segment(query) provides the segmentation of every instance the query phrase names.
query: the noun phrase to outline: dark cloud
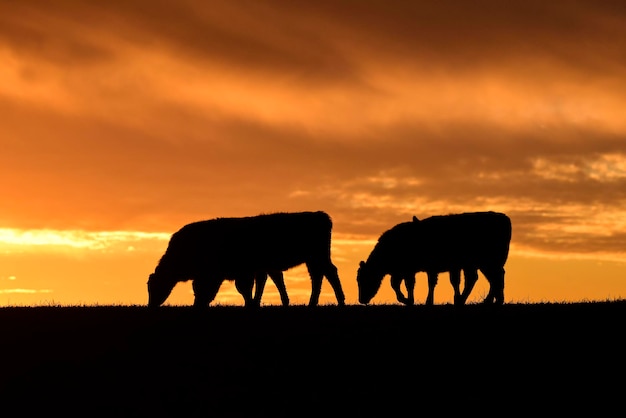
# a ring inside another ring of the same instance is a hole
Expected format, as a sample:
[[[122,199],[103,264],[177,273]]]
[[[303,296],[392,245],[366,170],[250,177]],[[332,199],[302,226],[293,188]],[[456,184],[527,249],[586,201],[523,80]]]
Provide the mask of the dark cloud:
[[[26,53],[32,58],[51,61],[61,65],[79,65],[99,60],[123,60],[124,45],[133,45],[149,50],[165,50],[186,60],[199,60],[199,65],[217,65],[243,72],[258,72],[302,82],[338,79],[344,81],[355,78],[353,65],[335,45],[333,39],[300,23],[298,17],[285,16],[281,11],[255,2],[235,5],[221,1],[207,2],[197,1],[163,2],[128,1],[97,3],[65,0],[55,4],[36,2],[3,4],[4,13],[0,20],[0,40],[18,53]]]
[[[573,72],[601,74],[607,72],[624,73],[623,52],[626,46],[626,9],[621,2],[569,1],[544,2],[535,0],[523,2],[478,1],[469,3],[460,1],[422,2],[409,1],[389,3],[382,1],[299,1],[241,2],[184,0],[176,2],[116,1],[103,3],[63,0],[53,4],[44,1],[4,2],[1,6],[0,39],[11,47],[65,65],[110,58],[118,52],[119,44],[137,44],[147,49],[166,49],[187,59],[225,65],[241,71],[258,72],[304,82],[360,80],[363,60],[424,69],[437,68],[455,72],[504,66],[516,67],[530,61],[549,59]]]

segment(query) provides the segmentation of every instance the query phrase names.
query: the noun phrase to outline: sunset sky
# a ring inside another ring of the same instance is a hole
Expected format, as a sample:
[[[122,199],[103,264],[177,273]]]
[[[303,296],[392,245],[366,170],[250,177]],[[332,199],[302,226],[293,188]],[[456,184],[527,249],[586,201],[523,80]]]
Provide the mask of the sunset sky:
[[[0,0],[0,305],[147,304],[146,280],[166,248],[170,235],[186,223],[217,217],[246,216],[279,211],[325,210],[334,221],[332,257],[338,268],[348,303],[357,303],[356,270],[383,232],[399,222],[441,214],[486,210],[505,211],[513,222],[513,236],[505,283],[505,302],[581,301],[626,298],[626,1],[386,1],[334,0],[244,1],[214,0],[140,1]],[[302,267],[284,273],[293,304],[306,304],[311,290],[306,270]],[[452,303],[452,292],[447,273],[442,273],[434,303]],[[242,299],[228,282],[216,297],[215,304],[242,304]],[[192,304],[191,285],[179,284],[168,301],[173,304]],[[427,294],[426,274],[417,275],[416,300],[422,304]],[[374,303],[396,303],[386,279]],[[482,274],[469,301],[482,301],[488,287]],[[278,305],[281,299],[270,281],[263,302]],[[320,303],[336,303],[330,285],[325,281]]]

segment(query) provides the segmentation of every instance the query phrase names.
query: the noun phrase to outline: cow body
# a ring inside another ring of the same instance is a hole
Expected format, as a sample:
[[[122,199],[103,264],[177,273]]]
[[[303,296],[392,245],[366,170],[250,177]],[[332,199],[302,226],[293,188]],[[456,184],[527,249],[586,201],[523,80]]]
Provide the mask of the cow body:
[[[172,235],[167,249],[148,282],[149,306],[159,306],[166,300],[174,286],[181,281],[192,280],[195,297],[194,306],[205,306],[213,300],[223,280],[227,278],[235,279],[236,286],[248,303],[255,276],[261,280],[257,285],[265,283],[266,273],[275,281],[282,280],[282,272],[299,265],[306,264],[312,281],[312,291],[309,305],[317,305],[324,276],[328,279],[335,293],[338,303],[343,305],[345,299],[336,268],[330,258],[332,220],[325,212],[278,213],[238,218],[218,218],[188,224]]]
[[[400,302],[409,305],[414,303],[413,292],[416,272],[427,272],[429,288],[426,304],[433,305],[434,290],[439,272],[449,272],[455,295],[454,304],[461,305],[465,303],[478,278],[478,269],[482,272],[490,283],[490,290],[484,302],[502,304],[504,300],[504,266],[508,257],[512,230],[510,219],[504,214],[496,212],[474,212],[431,217],[420,221],[414,216],[413,221],[401,223],[382,234],[366,262],[362,261],[358,271],[359,299],[360,303],[368,303],[376,294],[384,277],[388,274],[391,276],[391,284]],[[465,283],[463,292],[460,291],[460,272],[464,271]],[[407,297],[403,295],[399,285],[404,281],[406,285]]]

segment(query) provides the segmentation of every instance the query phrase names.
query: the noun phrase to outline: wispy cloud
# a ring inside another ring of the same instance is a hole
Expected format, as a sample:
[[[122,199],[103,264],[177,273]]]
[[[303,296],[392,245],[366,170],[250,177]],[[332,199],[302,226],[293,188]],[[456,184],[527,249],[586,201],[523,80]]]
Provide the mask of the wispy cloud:
[[[49,289],[28,289],[17,288],[13,289],[0,289],[0,294],[44,294],[53,293],[53,290]]]
[[[155,241],[160,244],[169,239],[171,234],[127,231],[105,231],[95,232],[75,230],[25,230],[0,228],[0,247],[4,252],[19,251],[39,251],[38,247],[78,249],[101,250],[124,248],[128,251],[133,251],[146,245],[146,243],[154,245]]]

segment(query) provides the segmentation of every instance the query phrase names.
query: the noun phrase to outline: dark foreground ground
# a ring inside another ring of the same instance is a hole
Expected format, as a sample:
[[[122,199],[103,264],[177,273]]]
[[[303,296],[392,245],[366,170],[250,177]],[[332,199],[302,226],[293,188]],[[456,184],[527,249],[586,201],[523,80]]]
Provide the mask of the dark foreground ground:
[[[179,306],[150,311],[144,307],[66,307],[0,308],[0,416],[241,416],[245,417],[424,416],[457,414],[507,416],[523,413],[543,416],[590,413],[594,416],[624,412],[626,404],[626,344],[624,340],[626,301],[599,303],[563,304],[513,304],[491,309],[474,304],[459,310],[450,305],[427,307],[380,306],[264,307],[253,312],[240,307],[213,307],[202,313]]]

